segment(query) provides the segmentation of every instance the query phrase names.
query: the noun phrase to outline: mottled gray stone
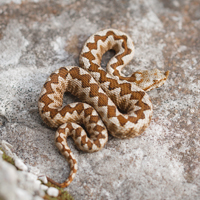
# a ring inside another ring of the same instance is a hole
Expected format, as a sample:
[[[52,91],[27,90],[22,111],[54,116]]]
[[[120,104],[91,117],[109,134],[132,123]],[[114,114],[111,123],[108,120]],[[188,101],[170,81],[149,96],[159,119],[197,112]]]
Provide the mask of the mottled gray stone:
[[[195,199],[200,199],[200,127],[199,123],[200,103],[200,28],[200,0],[152,0],[146,1],[142,0],[110,1],[104,0],[100,1],[94,0],[89,1],[81,0],[66,1],[62,0],[55,1],[33,0],[3,0],[0,4],[0,121],[0,139],[4,139],[13,145],[13,151],[24,160],[26,165],[34,168],[60,182],[65,180],[69,173],[69,165],[56,148],[54,142],[55,131],[45,126],[38,113],[37,102],[40,91],[47,78],[52,72],[60,67],[70,65],[78,65],[79,54],[84,43],[89,36],[99,30],[110,27],[119,29],[129,34],[135,43],[135,57],[123,71],[127,76],[139,69],[149,69],[158,68],[162,70],[170,70],[170,75],[164,86],[149,93],[154,106],[153,118],[149,127],[140,137],[127,140],[120,140],[110,136],[107,144],[102,151],[91,154],[84,153],[76,149],[71,139],[69,139],[69,144],[78,161],[78,172],[74,180],[67,189],[76,199]],[[103,66],[113,54],[108,52],[102,62]],[[73,102],[73,98],[66,96],[65,103]]]

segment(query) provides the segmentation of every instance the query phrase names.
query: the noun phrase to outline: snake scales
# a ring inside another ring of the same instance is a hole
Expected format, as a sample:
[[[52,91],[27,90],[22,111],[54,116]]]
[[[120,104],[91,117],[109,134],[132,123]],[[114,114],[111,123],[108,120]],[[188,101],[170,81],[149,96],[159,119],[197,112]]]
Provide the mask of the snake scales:
[[[88,152],[93,152],[98,151],[104,147],[108,139],[108,132],[115,137],[122,138],[132,138],[141,134],[149,125],[152,115],[152,104],[148,95],[146,92],[162,85],[168,77],[169,72],[162,72],[157,69],[138,71],[134,73],[129,77],[124,77],[121,71],[125,65],[127,65],[132,58],[134,53],[134,45],[130,37],[123,32],[113,29],[108,29],[98,32],[91,36],[86,42],[80,55],[80,64],[81,68],[74,66],[62,67],[51,74],[44,85],[40,95],[38,105],[40,114],[45,123],[53,128],[57,128],[55,139],[57,147],[66,158],[70,164],[71,171],[67,180],[61,184],[56,182],[49,178],[48,180],[61,187],[67,187],[74,178],[77,171],[77,162],[67,144],[66,140],[68,136],[72,137],[77,147],[82,150]],[[101,66],[101,59],[104,53],[112,48],[116,53],[114,57],[110,59],[107,65],[107,73]],[[63,106],[63,96],[65,92],[69,92],[73,95],[77,97],[85,103],[78,102]]]

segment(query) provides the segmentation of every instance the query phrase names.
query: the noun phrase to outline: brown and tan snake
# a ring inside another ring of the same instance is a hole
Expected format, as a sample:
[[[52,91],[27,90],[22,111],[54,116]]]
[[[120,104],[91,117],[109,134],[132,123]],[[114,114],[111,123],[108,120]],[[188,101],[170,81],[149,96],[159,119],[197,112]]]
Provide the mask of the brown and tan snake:
[[[86,42],[80,55],[80,65],[82,68],[75,66],[62,67],[51,74],[44,85],[40,95],[38,105],[40,114],[45,123],[53,128],[57,128],[55,139],[57,147],[66,158],[70,164],[71,171],[67,180],[61,184],[56,182],[49,178],[48,180],[57,185],[63,188],[68,186],[74,178],[77,171],[77,162],[68,145],[66,140],[68,136],[72,137],[77,147],[82,150],[88,152],[93,152],[98,151],[104,147],[108,139],[108,133],[118,138],[132,138],[141,134],[149,125],[152,115],[152,104],[146,91],[149,91],[162,85],[168,77],[169,71],[163,73],[157,69],[138,71],[134,73],[129,77],[125,77],[121,72],[124,66],[128,64],[133,57],[134,53],[134,45],[130,37],[123,32],[113,29],[108,29],[98,32],[91,36]],[[115,50],[116,54],[107,64],[107,72],[100,66],[103,53],[111,49]],[[63,105],[63,96],[65,92],[69,92],[80,99],[83,103],[80,102],[67,105]]]

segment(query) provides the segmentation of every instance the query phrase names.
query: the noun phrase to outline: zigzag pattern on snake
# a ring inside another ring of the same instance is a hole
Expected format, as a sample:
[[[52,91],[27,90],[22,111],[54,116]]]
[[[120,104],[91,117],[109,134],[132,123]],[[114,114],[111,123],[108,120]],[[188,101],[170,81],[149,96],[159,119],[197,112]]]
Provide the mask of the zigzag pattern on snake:
[[[168,76],[169,72],[162,72],[157,69],[149,71],[146,70],[134,72],[131,77],[124,77],[121,71],[125,65],[129,63],[133,56],[134,52],[134,46],[130,37],[126,34],[120,31],[113,29],[108,29],[98,32],[91,36],[86,42],[82,50],[80,57],[80,64],[81,68],[74,66],[62,67],[51,74],[44,85],[40,95],[38,105],[40,114],[45,123],[53,128],[57,128],[55,139],[57,147],[66,158],[70,164],[71,170],[70,174],[67,180],[61,184],[56,182],[49,178],[48,180],[61,187],[67,187],[74,178],[77,171],[77,162],[68,145],[66,140],[68,136],[72,137],[77,147],[82,150],[88,152],[93,152],[98,151],[104,147],[108,139],[108,132],[115,137],[122,138],[132,138],[141,134],[148,126],[151,120],[152,114],[152,104],[147,93],[145,92],[160,86],[164,83]],[[111,49],[115,50],[116,54],[107,64],[107,73],[101,66],[101,59],[104,53]],[[63,96],[65,92],[69,92],[85,103],[74,103],[67,105],[63,105]]]

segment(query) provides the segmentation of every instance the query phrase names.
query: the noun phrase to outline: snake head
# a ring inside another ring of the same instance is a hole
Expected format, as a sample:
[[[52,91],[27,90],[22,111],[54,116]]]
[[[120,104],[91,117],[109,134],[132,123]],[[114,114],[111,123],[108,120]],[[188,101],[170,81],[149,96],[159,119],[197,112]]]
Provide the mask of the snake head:
[[[135,80],[135,84],[139,87],[145,91],[149,91],[155,88],[157,88],[164,84],[169,74],[169,71],[164,72],[159,70],[160,69],[155,69],[151,70],[142,70],[136,71],[136,72],[132,74],[132,78],[133,76]]]

